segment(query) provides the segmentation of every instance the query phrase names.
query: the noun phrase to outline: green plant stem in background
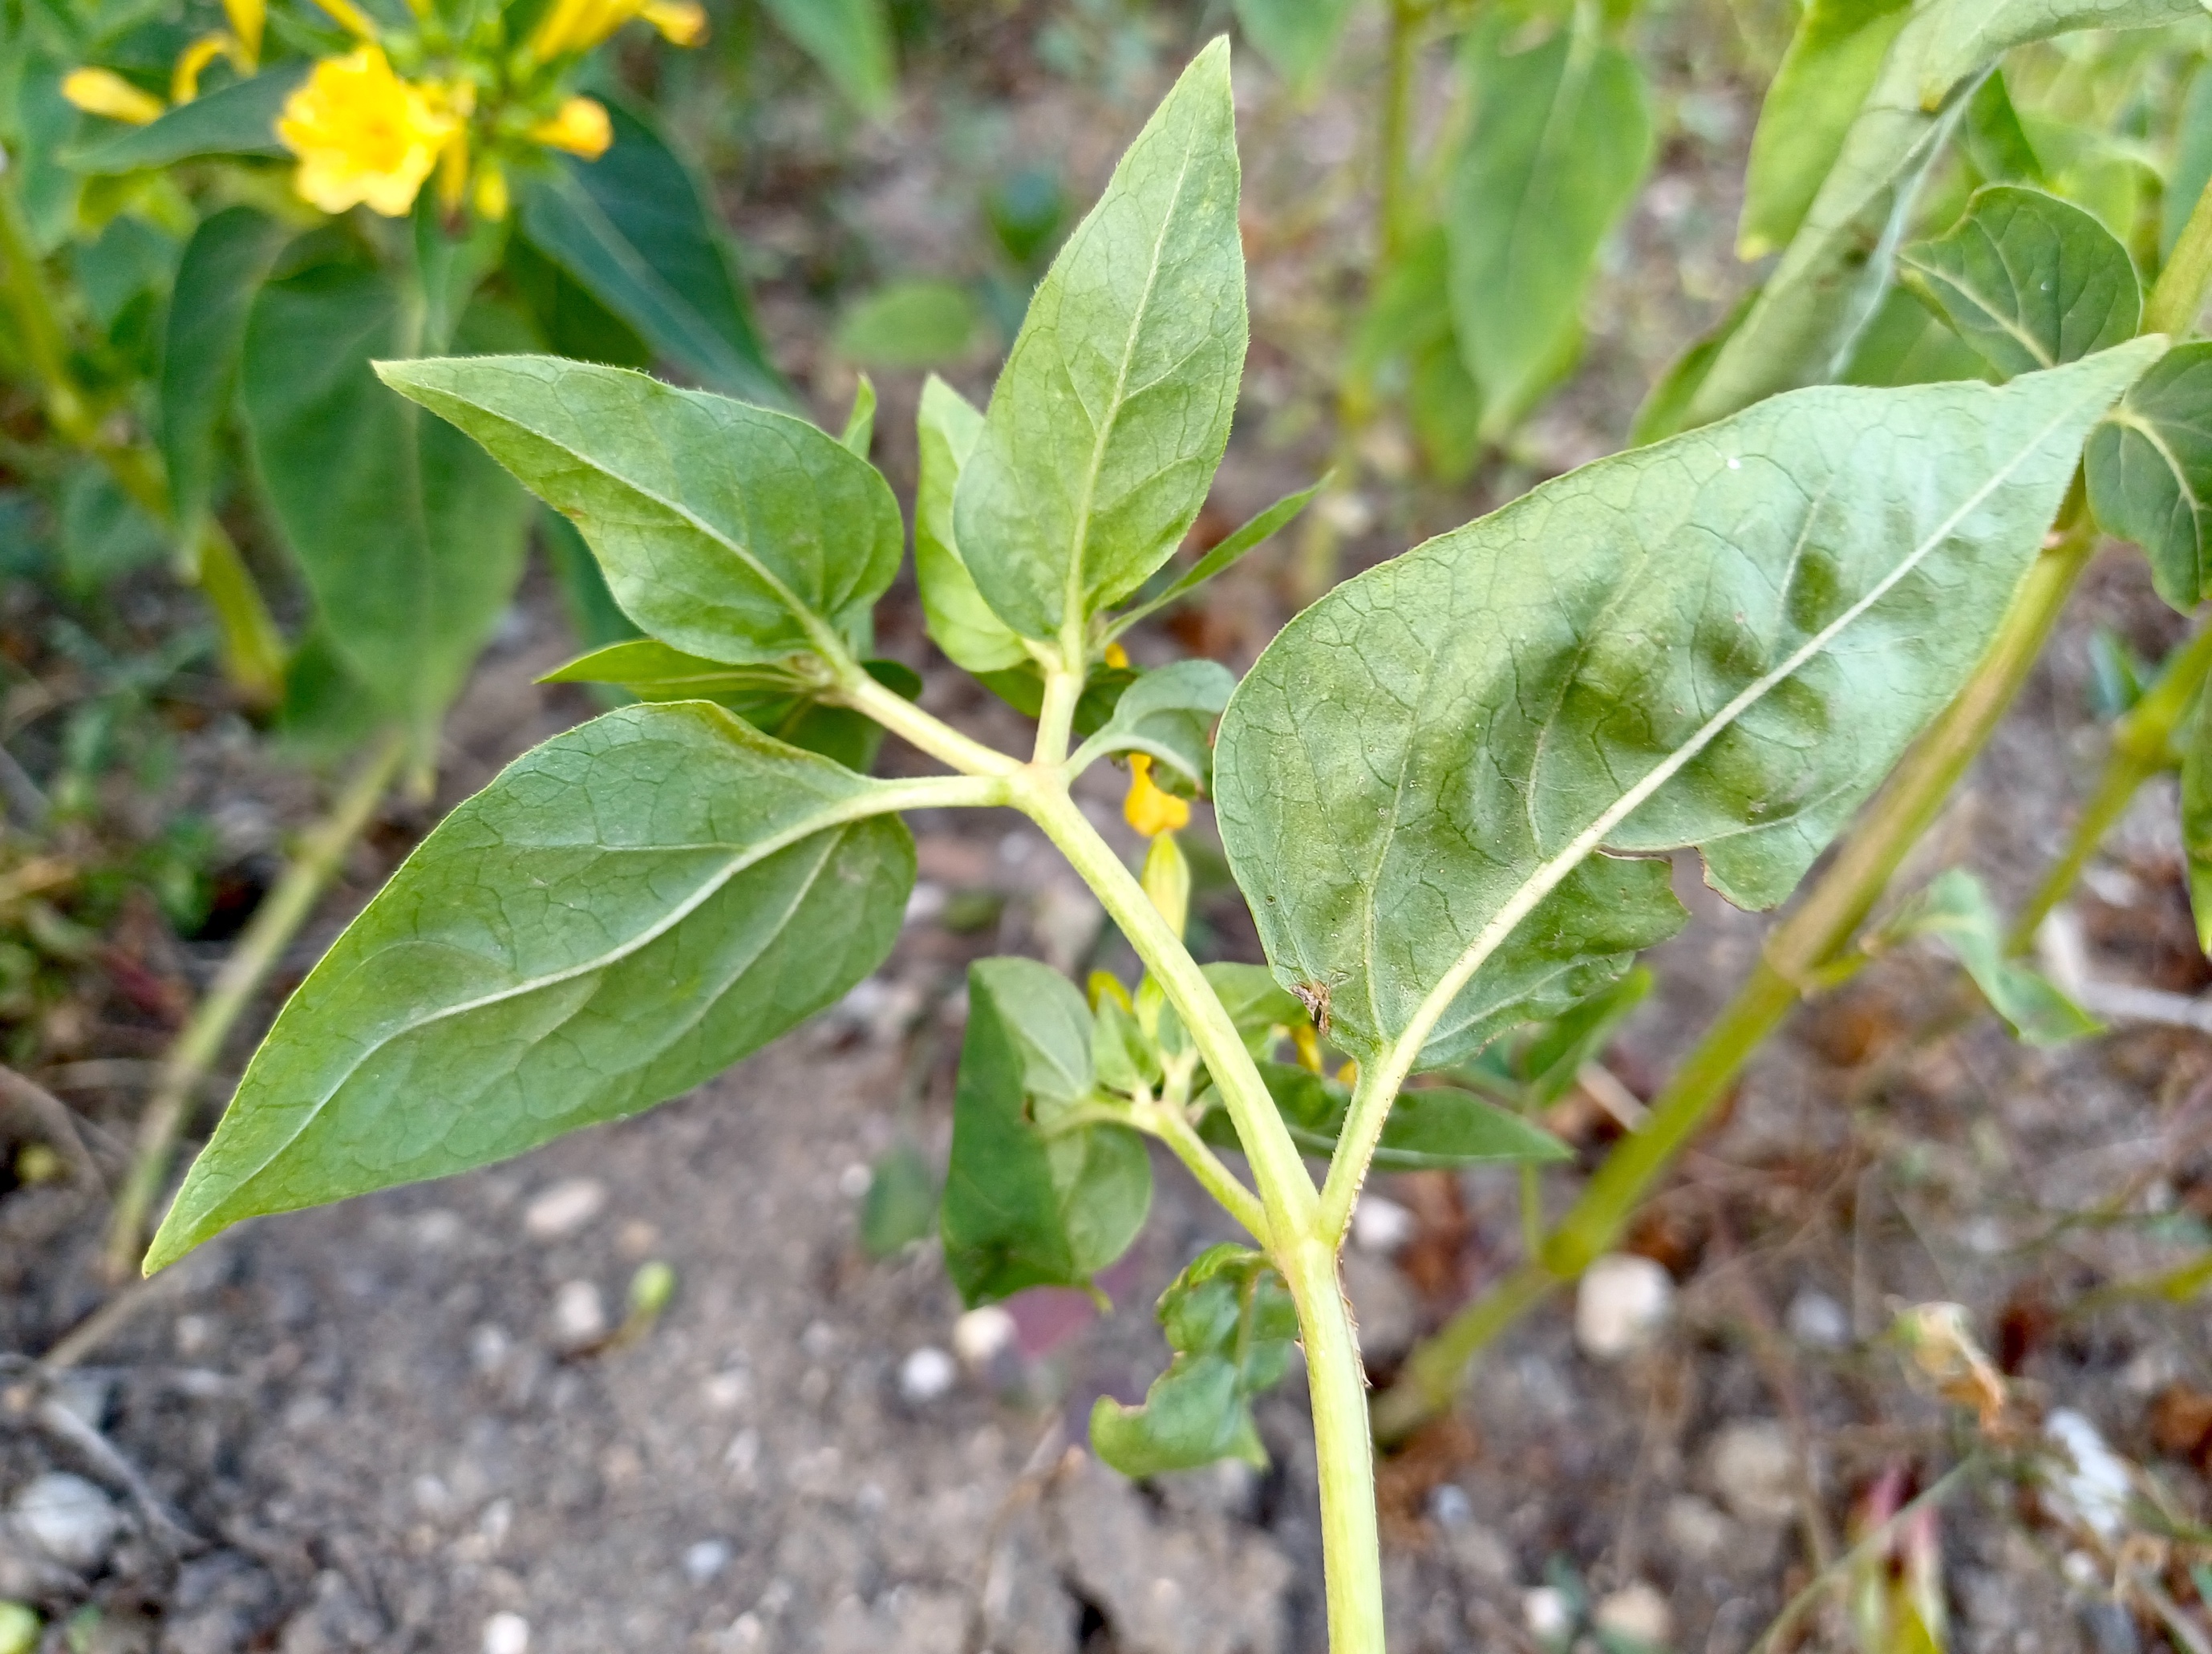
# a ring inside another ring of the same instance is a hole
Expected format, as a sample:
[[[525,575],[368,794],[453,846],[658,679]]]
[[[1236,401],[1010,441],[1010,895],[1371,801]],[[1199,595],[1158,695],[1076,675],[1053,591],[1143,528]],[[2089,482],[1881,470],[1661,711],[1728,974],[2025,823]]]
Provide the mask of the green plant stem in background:
[[[1385,271],[1402,255],[1412,234],[1412,128],[1419,46],[1429,9],[1426,0],[1390,0],[1387,73],[1380,136],[1378,228],[1382,265]]]
[[[0,168],[0,287],[27,365],[37,379],[48,423],[66,442],[103,462],[125,495],[148,514],[191,538],[181,561],[210,603],[219,623],[226,672],[241,695],[253,706],[272,706],[281,694],[284,655],[282,636],[234,543],[211,518],[195,526],[173,524],[170,494],[159,469],[143,450],[109,438],[70,368],[67,333],[51,294],[9,172]]]
[[[149,1219],[162,1189],[193,1098],[238,1021],[306,920],[349,849],[374,817],[409,751],[403,733],[387,734],[350,780],[330,814],[308,831],[277,881],[264,897],[203,999],[167,1054],[152,1098],[141,1121],[132,1161],[111,1214],[105,1259],[112,1277],[120,1280],[137,1274]]]
[[[2134,706],[2114,722],[2104,771],[2071,830],[2063,851],[2017,915],[2007,945],[2013,953],[2024,953],[2033,946],[2042,921],[2072,891],[2083,868],[2146,781],[2176,764],[2173,737],[2212,667],[2212,628],[2201,630],[2176,653],[2152,686]]]
[[[2201,193],[2145,303],[2142,321],[2142,332],[2165,334],[2178,340],[2186,336],[2192,329],[2203,301],[2208,285],[2212,285],[2212,188]]]

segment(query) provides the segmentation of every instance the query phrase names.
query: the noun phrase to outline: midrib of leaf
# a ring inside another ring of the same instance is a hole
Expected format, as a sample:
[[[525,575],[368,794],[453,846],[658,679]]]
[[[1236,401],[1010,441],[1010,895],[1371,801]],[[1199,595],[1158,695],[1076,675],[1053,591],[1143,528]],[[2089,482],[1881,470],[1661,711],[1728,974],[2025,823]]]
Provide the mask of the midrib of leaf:
[[[2194,493],[2185,468],[2166,442],[2162,433],[2154,423],[2143,418],[2123,404],[2106,415],[2106,419],[2116,426],[2136,432],[2150,446],[2170,470],[2179,494],[2196,509],[2202,509],[2202,502]]]
[[[1948,272],[1938,271],[1934,273],[1973,302],[1987,318],[2017,342],[2042,368],[2055,367],[2057,362],[2030,331],[2019,325],[1988,295],[1972,282]],[[1989,249],[1996,254],[1997,263],[2011,281],[2014,301],[2018,301],[2022,289],[2002,245],[1991,240]],[[2071,306],[2061,313],[2062,330],[2066,316],[2071,313]]]
[[[1107,449],[1128,395],[1127,381],[1140,332],[1156,288],[1163,253],[1192,161],[1194,144],[1188,137],[1177,177],[1160,222],[1141,293],[1126,337],[1123,352],[1117,367],[1113,394],[1102,422],[1097,424],[1091,458],[1084,479],[1063,597],[1062,629],[1072,637],[1085,619],[1083,593],[1085,556],[1097,486]]]
[[[1903,559],[1863,596],[1779,664],[1747,686],[1552,857],[1540,863],[1422,1000],[1405,1028],[1389,1044],[1386,1065],[1394,1074],[1408,1072],[1427,1037],[1461,990],[1528,915],[1565,877],[1602,845],[1604,838],[1753,705],[1813,660],[1929,556],[1969,514],[1996,491],[2045,440],[2074,417],[2069,407],[2021,445],[2013,460],[1994,472]]]
[[[469,405],[570,457],[582,469],[600,476],[664,509],[724,549],[751,569],[799,623],[820,654],[833,661],[843,657],[843,644],[829,625],[746,547],[732,539],[685,507],[612,470],[564,442],[477,401]],[[467,400],[450,392],[441,392],[458,401]]]

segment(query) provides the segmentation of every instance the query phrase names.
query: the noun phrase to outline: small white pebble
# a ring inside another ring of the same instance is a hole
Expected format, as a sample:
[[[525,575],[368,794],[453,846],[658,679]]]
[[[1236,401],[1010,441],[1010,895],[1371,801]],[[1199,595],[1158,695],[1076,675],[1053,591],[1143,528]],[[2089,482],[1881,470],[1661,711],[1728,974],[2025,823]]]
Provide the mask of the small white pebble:
[[[726,1569],[732,1559],[732,1548],[726,1541],[711,1539],[696,1542],[685,1548],[683,1558],[683,1569],[689,1581],[696,1586],[708,1583]]]
[[[718,1412],[732,1412],[744,1406],[750,1399],[751,1392],[750,1375],[747,1370],[738,1366],[717,1373],[708,1379],[704,1387],[706,1399],[709,1406]]]
[[[605,1209],[608,1196],[605,1186],[597,1179],[576,1177],[555,1183],[535,1196],[526,1207],[523,1222],[526,1233],[532,1239],[547,1243],[574,1234],[592,1222]]]
[[[511,1351],[511,1340],[504,1329],[491,1323],[481,1323],[472,1329],[469,1335],[469,1352],[471,1366],[477,1373],[487,1377],[497,1373],[505,1365]]]
[[[1455,1529],[1465,1527],[1474,1520],[1473,1504],[1465,1490],[1454,1483],[1447,1482],[1437,1487],[1429,1499],[1429,1515],[1442,1527]]]
[[[2107,1444],[2093,1422],[2077,1410],[2062,1408],[2051,1411],[2044,1426],[2046,1436],[2059,1448],[2058,1462],[2048,1484],[2050,1500],[2062,1513],[2085,1526],[2109,1545],[2127,1530],[2133,1483],[2128,1465]]]
[[[1668,1643],[1672,1629],[1671,1610],[1666,1599],[1649,1583],[1638,1581],[1603,1598],[1596,1606],[1593,1616],[1597,1630],[1656,1648]]]
[[[1012,1314],[998,1304],[988,1304],[963,1314],[955,1323],[952,1334],[953,1350],[963,1364],[972,1369],[984,1369],[1014,1344],[1018,1330]]]
[[[951,1355],[933,1347],[923,1347],[908,1354],[900,1367],[898,1383],[901,1394],[908,1402],[919,1405],[934,1402],[950,1391],[957,1377],[957,1368]]]
[[[1785,1313],[1785,1323],[1790,1336],[1808,1347],[1835,1349],[1847,1346],[1850,1341],[1850,1326],[1847,1311],[1834,1298],[1809,1288],[1799,1292],[1791,1300]]]
[[[1796,1510],[1796,1467],[1795,1452],[1786,1430],[1772,1420],[1750,1420],[1728,1424],[1715,1433],[1709,1452],[1711,1480],[1721,1498],[1735,1515],[1747,1521],[1779,1523],[1789,1520]]]
[[[1564,1591],[1553,1586],[1540,1586],[1523,1592],[1522,1602],[1524,1622],[1531,1635],[1543,1643],[1562,1640],[1573,1630],[1573,1610]]]
[[[484,1624],[482,1639],[482,1654],[527,1654],[531,1639],[531,1628],[528,1621],[520,1615],[511,1612],[502,1612],[492,1615]]]
[[[1383,1196],[1370,1193],[1362,1195],[1354,1207],[1352,1221],[1352,1244],[1362,1251],[1387,1255],[1395,1253],[1411,1240],[1417,1227],[1417,1219],[1408,1208]]]
[[[590,1280],[578,1280],[563,1283],[556,1292],[553,1317],[556,1335],[562,1346],[573,1347],[590,1343],[604,1336],[608,1327],[604,1298],[598,1286]]]
[[[40,1475],[22,1487],[12,1502],[9,1512],[15,1531],[52,1560],[82,1572],[94,1572],[105,1560],[124,1521],[117,1505],[101,1488],[82,1476],[58,1470]]]
[[[840,1194],[848,1200],[860,1200],[866,1195],[872,1183],[872,1175],[868,1166],[863,1163],[854,1162],[847,1165],[839,1176],[838,1187]]]
[[[1674,1283],[1665,1269],[1651,1259],[1623,1253],[1598,1258],[1589,1267],[1578,1285],[1575,1313],[1576,1340],[1585,1353],[1598,1360],[1618,1360],[1649,1346],[1670,1317],[1674,1297]]]
[[[763,1640],[764,1633],[763,1624],[758,1615],[750,1611],[739,1615],[728,1629],[727,1640],[734,1647],[741,1650],[758,1647]]]
[[[925,880],[915,883],[909,895],[904,914],[904,922],[910,924],[925,924],[936,919],[945,911],[949,897],[944,886]]]

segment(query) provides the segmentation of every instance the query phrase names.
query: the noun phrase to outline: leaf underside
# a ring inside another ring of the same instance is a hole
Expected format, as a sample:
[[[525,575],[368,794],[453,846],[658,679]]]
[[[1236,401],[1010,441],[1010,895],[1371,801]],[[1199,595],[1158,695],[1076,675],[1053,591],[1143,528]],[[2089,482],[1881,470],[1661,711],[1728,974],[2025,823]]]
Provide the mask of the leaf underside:
[[[1247,343],[1244,271],[1237,222],[1239,181],[1226,41],[1217,41],[1195,58],[1119,163],[1100,201],[1072,235],[1036,291],[958,482],[953,512],[959,552],[986,601],[1014,631],[1050,640],[1067,623],[1127,597],[1170,556],[1199,513],[1225,448]]]
[[[1214,784],[1223,842],[1279,980],[1328,986],[1339,1043],[1365,1057],[1429,1016],[1421,1064],[1457,1061],[1505,1027],[1583,1000],[1681,920],[1660,851],[1697,846],[1713,887],[1747,908],[1776,903],[1972,668],[2059,503],[2087,429],[2158,349],[2148,341],[2000,387],[1821,388],[1775,399],[1715,427],[1590,465],[1336,588],[1279,634],[1237,690],[1218,733]]]
[[[2148,556],[2154,587],[2168,604],[2187,614],[2212,588],[2212,341],[2197,341],[2174,348],[2131,386],[2109,419],[2091,433],[2084,462],[2090,503],[2098,523],[2110,533],[2137,543]]]
[[[157,1268],[238,1219],[451,1173],[514,1155],[576,1128],[627,1116],[706,1079],[833,1001],[878,965],[896,939],[915,871],[911,840],[896,817],[876,813],[876,783],[769,739],[718,708],[691,702],[621,708],[532,749],[439,825],[341,937],[285,1007],[157,1236],[148,1264]]]

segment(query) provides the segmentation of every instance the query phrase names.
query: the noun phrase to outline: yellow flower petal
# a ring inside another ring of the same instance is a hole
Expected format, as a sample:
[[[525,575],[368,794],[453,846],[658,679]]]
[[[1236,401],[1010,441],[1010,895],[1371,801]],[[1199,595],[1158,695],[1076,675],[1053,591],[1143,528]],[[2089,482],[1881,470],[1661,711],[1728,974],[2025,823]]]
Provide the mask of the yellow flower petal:
[[[501,222],[507,217],[510,206],[509,191],[504,169],[495,158],[487,157],[479,167],[474,195],[474,204],[479,216],[489,221]]]
[[[193,100],[198,95],[200,74],[216,56],[228,52],[234,54],[234,44],[228,35],[216,32],[196,40],[179,58],[173,70],[171,103],[182,104]]]
[[[590,97],[577,96],[568,99],[554,116],[532,127],[527,135],[537,143],[595,161],[609,149],[612,137],[610,118],[604,106]]]
[[[640,9],[640,15],[672,44],[684,48],[697,46],[706,36],[708,21],[703,7],[691,0],[646,0]]]
[[[241,69],[249,71],[258,63],[265,17],[265,0],[223,0],[224,10],[242,54]]]
[[[73,70],[64,77],[61,88],[64,98],[76,107],[90,113],[134,125],[149,124],[165,112],[162,101],[116,74],[105,69],[88,68]]]
[[[1122,646],[1117,642],[1108,643],[1103,654],[1103,663],[1112,668],[1126,668],[1129,663],[1129,658]]]
[[[642,0],[557,0],[532,37],[530,49],[537,58],[545,60],[587,51],[607,38],[637,13]]]
[[[1188,803],[1159,788],[1151,777],[1151,757],[1139,752],[1130,757],[1131,784],[1124,805],[1125,819],[1139,833],[1148,837],[1184,828],[1189,820]]]
[[[380,49],[371,44],[343,58],[323,60],[287,102],[277,125],[277,135],[301,160],[295,180],[297,193],[325,212],[340,213],[361,204],[386,216],[403,216],[463,123],[447,106],[444,90],[415,86],[395,76]]]
[[[316,0],[316,4],[350,33],[366,41],[374,41],[377,32],[368,17],[349,0]]]
[[[438,161],[438,202],[441,212],[449,217],[459,211],[465,198],[469,171],[469,146],[465,127],[457,131],[441,152]]]

